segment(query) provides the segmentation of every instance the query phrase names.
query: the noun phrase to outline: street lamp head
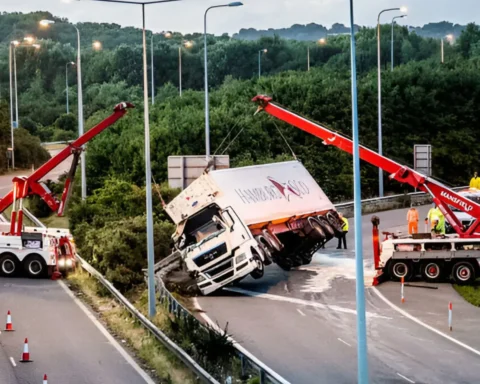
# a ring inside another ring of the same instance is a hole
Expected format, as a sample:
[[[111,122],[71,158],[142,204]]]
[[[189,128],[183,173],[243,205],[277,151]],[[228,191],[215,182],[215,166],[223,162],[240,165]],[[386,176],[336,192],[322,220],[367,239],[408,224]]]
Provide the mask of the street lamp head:
[[[186,41],[182,44],[187,48],[191,48],[193,46],[193,42],[191,41]]]
[[[36,49],[40,49],[41,47],[41,45],[39,44],[32,44],[32,48],[33,47]]]
[[[99,41],[94,41],[92,45],[95,50],[101,50],[102,48],[102,43]]]
[[[243,5],[243,3],[241,2],[232,2],[227,5],[230,7],[244,6]]]
[[[73,66],[77,65],[74,63],[76,62],[70,61],[72,62],[67,63]]]
[[[172,37],[172,33],[168,31],[164,32],[161,33],[163,34],[165,38],[170,38]]]
[[[454,38],[453,34],[449,34],[445,36],[447,40],[452,41]]]
[[[403,13],[407,13],[408,9],[406,6],[402,6],[400,9],[401,12]]]
[[[262,50],[263,53],[267,53],[269,51],[266,49],[267,48],[263,49]]]
[[[17,46],[21,43],[17,40],[13,40],[15,41],[11,41],[11,44],[15,46]]]
[[[40,26],[44,27],[48,27],[50,25],[55,23],[55,21],[51,20],[44,19],[39,22]]]
[[[326,39],[324,38],[320,38],[318,41],[318,43],[323,45],[324,44],[326,43]]]
[[[35,40],[35,38],[31,36],[26,36],[25,38],[24,36],[24,41],[26,41],[28,43],[32,44]]]

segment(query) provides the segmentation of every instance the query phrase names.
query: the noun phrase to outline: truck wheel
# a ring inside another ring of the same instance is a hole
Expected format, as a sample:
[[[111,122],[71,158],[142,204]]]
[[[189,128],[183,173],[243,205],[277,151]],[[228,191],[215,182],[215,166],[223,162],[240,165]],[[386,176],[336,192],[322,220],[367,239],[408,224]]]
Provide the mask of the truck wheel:
[[[410,280],[413,274],[413,270],[412,266],[410,262],[405,260],[392,260],[389,265],[388,271],[390,276],[392,280],[396,281],[400,281],[403,276],[405,282]]]
[[[475,280],[475,271],[471,263],[467,262],[458,262],[453,266],[452,271],[452,275],[455,282],[459,285],[465,285],[471,283]]]
[[[278,266],[285,271],[290,271],[293,265],[292,261],[289,259],[281,258],[283,259],[277,258],[275,261]]]
[[[269,246],[267,241],[264,236],[260,235],[255,237],[255,241],[256,240],[259,247],[263,253],[265,262],[264,260],[265,265],[270,265],[272,262],[272,254]]]
[[[255,279],[259,279],[263,277],[264,273],[264,264],[261,259],[259,255],[258,255],[255,250],[253,253],[255,262],[256,262],[257,266],[257,268],[253,271],[249,274]]]
[[[329,223],[332,227],[334,230],[337,237],[342,235],[343,234],[343,230],[342,225],[343,227],[343,222],[339,217],[337,212],[335,212],[329,211],[325,216]]]
[[[427,282],[436,282],[442,279],[443,273],[443,265],[437,262],[431,261],[430,261],[423,263],[421,266],[421,272],[423,279]]]
[[[277,238],[273,235],[268,232],[268,230],[263,230],[263,235],[267,240],[268,242],[275,251],[279,252],[282,250],[283,246]]]
[[[334,236],[335,238],[335,231],[329,223],[327,219],[326,218],[322,216],[318,216],[317,218],[321,225],[323,229],[326,236],[327,241],[331,240]]]
[[[23,263],[24,268],[27,274],[31,278],[37,278],[41,277],[45,274],[47,269],[44,259],[38,255],[34,254],[27,256]]]
[[[326,237],[325,233],[318,219],[311,217],[309,217],[308,222],[312,230],[308,233],[308,237],[311,237],[318,240],[319,239],[325,239]]]
[[[18,269],[18,260],[15,255],[8,253],[4,253],[0,258],[0,275],[8,277],[13,276],[17,273]]]

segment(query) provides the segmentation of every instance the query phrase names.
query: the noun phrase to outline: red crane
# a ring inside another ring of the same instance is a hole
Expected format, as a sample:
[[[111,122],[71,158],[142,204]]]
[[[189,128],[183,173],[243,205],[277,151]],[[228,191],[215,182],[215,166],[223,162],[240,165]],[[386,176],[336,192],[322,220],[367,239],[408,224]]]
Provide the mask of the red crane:
[[[408,167],[398,163],[363,146],[360,146],[360,158],[365,161],[384,170],[389,173],[389,178],[394,179],[402,183],[406,183],[418,189],[431,195],[435,203],[459,236],[463,238],[480,238],[480,232],[476,232],[480,222],[480,205],[455,192],[439,182]],[[276,103],[272,102],[272,98],[264,95],[257,95],[252,101],[257,102],[259,106],[257,112],[262,110],[275,117],[290,124],[323,140],[323,144],[335,146],[344,151],[352,154],[353,146],[352,140],[338,133],[328,129],[301,116],[290,111]],[[452,212],[450,205],[472,216],[475,220],[467,230]]]
[[[20,235],[22,230],[23,218],[23,199],[32,195],[37,195],[45,201],[50,208],[60,216],[63,214],[67,202],[70,195],[72,182],[74,177],[80,154],[84,145],[107,128],[112,125],[126,114],[128,108],[134,108],[132,104],[124,102],[115,106],[113,114],[108,117],[90,130],[75,140],[35,171],[29,176],[13,177],[13,189],[4,197],[0,201],[0,214],[4,212],[9,206],[13,205],[11,214],[10,231],[10,235]],[[75,156],[66,179],[62,196],[59,202],[46,185],[39,181],[71,155]],[[19,200],[19,208],[17,216],[17,200]]]

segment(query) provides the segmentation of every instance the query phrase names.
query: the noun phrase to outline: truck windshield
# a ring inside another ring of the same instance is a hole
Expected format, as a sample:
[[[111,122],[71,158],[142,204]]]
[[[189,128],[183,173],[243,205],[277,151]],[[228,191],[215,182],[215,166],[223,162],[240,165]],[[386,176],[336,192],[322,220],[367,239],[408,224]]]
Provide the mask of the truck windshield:
[[[181,242],[180,248],[183,249],[189,246],[199,243],[209,237],[213,237],[225,229],[220,223],[213,222],[213,216],[216,215],[219,217],[219,212],[218,208],[214,206],[210,206],[188,219],[186,223],[183,236],[185,240]]]

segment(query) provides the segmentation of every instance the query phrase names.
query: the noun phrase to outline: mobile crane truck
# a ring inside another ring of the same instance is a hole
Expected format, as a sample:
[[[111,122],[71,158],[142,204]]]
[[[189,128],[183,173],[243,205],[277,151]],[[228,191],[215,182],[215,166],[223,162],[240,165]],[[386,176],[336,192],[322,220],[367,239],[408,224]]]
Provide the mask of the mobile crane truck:
[[[86,143],[125,115],[128,109],[134,106],[128,103],[120,103],[114,109],[114,113],[75,140],[35,171],[29,176],[15,177],[13,181],[13,190],[0,200],[0,216],[4,213],[6,209],[12,206],[10,223],[0,223],[0,275],[8,277],[16,275],[22,268],[30,278],[42,277],[46,275],[57,278],[75,267],[75,249],[72,237],[67,229],[53,229],[30,227],[23,227],[23,221],[24,211],[23,200],[29,196],[36,195],[45,201],[52,211],[56,211],[58,216],[63,216],[71,191],[72,184],[82,148]],[[60,202],[41,180],[51,171],[70,156],[74,156],[70,170],[67,176]]]
[[[183,265],[193,277],[202,294],[209,294],[228,284],[238,281],[249,275],[258,280],[264,273],[264,266],[275,262],[285,270],[311,262],[313,254],[326,242],[341,232],[342,222],[329,199],[301,163],[297,161],[285,162],[205,172],[164,208],[176,225],[176,231],[173,237],[177,255],[183,259]],[[159,268],[175,260],[174,257],[159,263]]]
[[[434,179],[389,159],[361,145],[359,158],[389,173],[389,178],[408,184],[417,189],[431,195],[433,200],[455,232],[454,235],[434,237],[430,234],[418,234],[411,237],[399,238],[391,233],[385,233],[385,238],[381,245],[378,242],[378,218],[371,219],[374,226],[374,258],[377,275],[374,281],[374,285],[387,278],[399,281],[402,277],[407,281],[419,275],[428,282],[432,282],[451,277],[458,284],[471,284],[480,273],[480,205],[477,200],[462,193],[457,193]],[[263,111],[321,139],[325,145],[331,145],[351,154],[353,149],[353,142],[344,136],[292,112],[272,101],[271,97],[259,95],[252,100],[260,105],[256,112]],[[458,216],[451,211],[467,213],[471,218],[468,226],[463,225]]]

